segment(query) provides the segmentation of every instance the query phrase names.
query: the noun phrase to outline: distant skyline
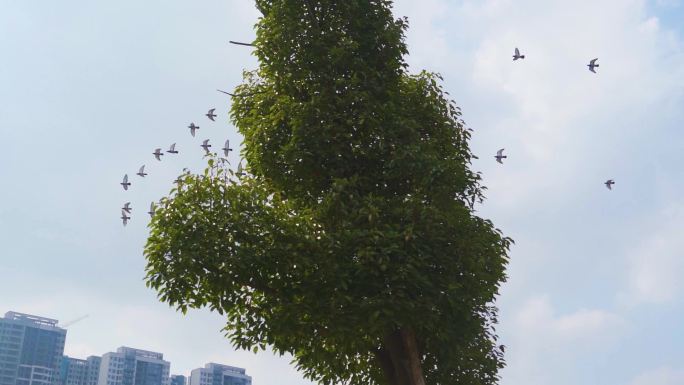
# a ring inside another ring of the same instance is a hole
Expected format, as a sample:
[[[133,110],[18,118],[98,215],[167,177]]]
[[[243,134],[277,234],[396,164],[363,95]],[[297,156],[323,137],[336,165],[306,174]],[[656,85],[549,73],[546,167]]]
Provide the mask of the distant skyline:
[[[487,200],[476,209],[514,240],[506,284],[497,303],[501,310],[499,330],[508,365],[501,373],[503,385],[591,384],[616,385],[680,385],[684,383],[684,337],[679,337],[684,314],[684,236],[684,177],[680,159],[684,149],[684,4],[678,0],[463,0],[397,0],[394,14],[409,17],[408,43],[410,71],[431,70],[443,74],[445,88],[461,108],[466,124],[473,129],[472,149],[479,158],[472,167],[483,174]],[[309,385],[284,357],[234,350],[222,332],[223,318],[204,309],[183,315],[159,302],[155,293],[144,285],[144,248],[149,204],[167,193],[184,166],[197,173],[203,169],[201,141],[209,138],[215,149],[230,138],[233,166],[238,161],[241,138],[227,118],[230,99],[215,89],[230,90],[241,82],[241,71],[257,67],[249,47],[230,45],[228,40],[251,41],[258,14],[251,0],[162,1],[0,0],[0,50],[4,58],[0,73],[0,311],[16,311],[68,321],[89,313],[90,317],[68,327],[65,354],[79,359],[127,346],[161,352],[171,364],[171,374],[186,374],[210,361],[246,368],[256,385]],[[156,161],[152,155],[155,148],[166,150],[174,142],[181,153]],[[121,226],[120,207],[129,200],[134,210],[127,228]],[[124,174],[135,176],[131,190],[124,192],[119,183]],[[585,67],[592,58],[600,58],[596,75]],[[493,158],[500,147],[506,149],[503,166]],[[194,139],[186,128],[192,121],[201,127]],[[143,163],[149,175],[142,181],[134,174]],[[527,57],[512,62],[515,46]],[[203,115],[216,107],[216,123]],[[616,181],[611,192],[603,184],[608,178]]]

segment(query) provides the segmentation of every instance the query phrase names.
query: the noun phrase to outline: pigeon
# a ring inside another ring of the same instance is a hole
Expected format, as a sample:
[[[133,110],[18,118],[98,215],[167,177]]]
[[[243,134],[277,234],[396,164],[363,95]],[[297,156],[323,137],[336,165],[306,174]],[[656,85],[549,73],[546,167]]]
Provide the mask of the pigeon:
[[[226,157],[230,156],[229,155],[229,152],[233,150],[231,147],[230,149],[229,140],[226,140],[224,148],[221,150],[223,150]]]
[[[160,157],[164,155],[161,150],[161,148],[157,148],[153,154],[158,161],[161,161],[161,159]]]
[[[155,212],[156,207],[155,206],[154,202],[152,202],[150,206],[150,211],[147,213],[151,216],[149,217],[153,217]]]
[[[128,222],[129,219],[130,221],[130,217],[126,215],[126,212],[122,210],[122,214],[121,218],[123,222],[123,226],[126,226]]]
[[[122,211],[127,213],[130,214],[132,210],[132,207],[130,206],[130,202],[126,202],[122,208]]]
[[[615,181],[611,179],[608,180],[604,183],[609,190],[612,190],[612,185],[616,184],[615,183]]]
[[[170,147],[168,151],[166,152],[169,153],[174,154],[178,154],[178,152],[176,149],[175,151],[176,143],[173,143]]]
[[[236,175],[240,177],[244,176],[246,174],[243,171],[242,164],[241,160],[237,167]]]
[[[595,68],[598,68],[599,66],[599,64],[596,64],[596,61],[599,59],[597,58],[594,59],[589,62],[591,63],[586,66],[588,66],[590,71],[594,73],[596,73]]]
[[[128,187],[132,185],[130,184],[132,183],[128,182],[128,178],[127,174],[126,174],[123,179],[122,183],[119,183],[123,186],[124,190],[128,190]]]
[[[250,43],[245,43],[234,41],[229,41],[229,43],[237,45],[240,45],[253,47],[255,45]]]
[[[497,162],[503,164],[502,159],[506,159],[508,157],[504,155],[503,154],[504,149],[501,149],[497,151],[497,155],[495,157]]]
[[[521,55],[519,49],[517,48],[515,48],[514,56],[513,57],[513,61],[515,61],[519,59],[524,59],[525,57],[525,55]]]
[[[218,115],[214,114],[215,109],[213,108],[208,111],[208,113],[204,116],[207,116],[211,121],[215,121],[215,119],[217,116]]]
[[[205,139],[207,140],[204,140],[202,145],[200,146],[205,150],[208,155],[209,153],[209,148],[212,146],[209,143],[209,139]]]
[[[149,174],[144,172],[145,165],[142,165],[137,173],[140,177],[144,177]]]
[[[196,130],[197,130],[201,127],[194,125],[196,124],[192,123],[187,127],[191,129],[191,134],[194,138],[195,134]]]

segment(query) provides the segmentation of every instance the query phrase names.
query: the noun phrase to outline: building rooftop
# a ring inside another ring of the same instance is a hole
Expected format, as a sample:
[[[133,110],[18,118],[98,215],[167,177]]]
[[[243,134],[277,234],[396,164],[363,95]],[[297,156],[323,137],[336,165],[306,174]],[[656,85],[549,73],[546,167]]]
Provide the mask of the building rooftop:
[[[57,327],[58,320],[32,315],[10,311],[10,312],[5,313],[5,319],[16,321],[21,321],[28,322],[35,325],[40,326],[44,326]]]
[[[161,353],[132,348],[123,346],[117,349],[117,353],[130,354],[139,357],[149,358],[159,360],[163,360],[163,354]]]
[[[242,368],[226,365],[215,363],[207,363],[205,366],[206,369],[212,369],[212,370],[216,368],[226,371],[237,372],[235,373],[245,374],[246,370]]]

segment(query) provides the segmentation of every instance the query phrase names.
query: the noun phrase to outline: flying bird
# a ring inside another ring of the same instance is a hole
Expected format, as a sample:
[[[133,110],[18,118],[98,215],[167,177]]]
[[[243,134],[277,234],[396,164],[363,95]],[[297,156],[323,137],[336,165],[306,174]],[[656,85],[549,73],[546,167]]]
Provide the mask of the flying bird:
[[[178,152],[176,149],[175,151],[176,143],[173,143],[170,147],[168,151],[166,152],[169,153],[174,154],[178,154]]]
[[[215,119],[217,116],[218,115],[214,114],[215,108],[211,108],[205,116],[207,116],[211,121],[215,121]]]
[[[237,45],[240,45],[254,47],[254,44],[248,43],[239,42],[235,41],[229,41],[229,43]]]
[[[604,183],[609,190],[612,190],[612,185],[616,184],[615,183],[615,181],[611,179],[608,180]]]
[[[233,150],[231,147],[230,149],[229,140],[226,140],[224,148],[222,148],[226,157],[230,156],[229,155],[229,152]]]
[[[132,183],[128,182],[128,177],[126,173],[121,184],[123,186],[124,190],[128,190],[128,187],[132,185],[130,184]]]
[[[123,226],[126,226],[128,222],[130,219],[130,217],[126,215],[126,212],[122,210],[121,214],[122,214],[121,218],[123,222]]]
[[[599,66],[599,64],[596,64],[596,62],[598,59],[599,58],[594,58],[596,59],[591,60],[589,64],[586,66],[588,66],[590,71],[594,73],[596,73],[595,68],[598,68]]]
[[[519,50],[516,46],[513,57],[513,61],[515,61],[519,59],[524,59],[525,57],[525,55],[521,55]]]
[[[240,177],[245,175],[245,172],[244,174],[242,166],[242,162],[241,160],[238,164],[236,172],[236,175]]]
[[[161,159],[160,157],[164,155],[162,152],[161,148],[157,148],[153,154],[158,161],[161,161]]]
[[[142,165],[137,173],[140,177],[144,177],[149,174],[144,172],[145,165]]]
[[[130,214],[132,210],[132,207],[130,206],[130,202],[126,202],[122,208],[122,211]]]
[[[200,127],[195,125],[194,122],[187,127],[190,128],[191,134],[194,138],[195,137],[195,133]]]
[[[497,151],[497,155],[495,157],[497,162],[503,164],[502,159],[506,159],[508,157],[504,155],[503,154],[504,149],[501,149]]]
[[[149,217],[153,217],[155,212],[156,206],[155,208],[155,204],[153,201],[150,206],[150,211],[148,211],[148,214],[151,216]]]
[[[205,153],[209,154],[209,148],[212,146],[209,143],[209,139],[205,139],[207,140],[204,140],[202,145],[200,146],[207,152]]]

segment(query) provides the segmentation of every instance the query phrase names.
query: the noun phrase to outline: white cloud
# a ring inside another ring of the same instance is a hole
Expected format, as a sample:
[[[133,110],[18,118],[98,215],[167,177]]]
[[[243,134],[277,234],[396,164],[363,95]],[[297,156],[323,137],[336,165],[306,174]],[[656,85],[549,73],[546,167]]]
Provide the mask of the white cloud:
[[[585,343],[593,344],[599,339],[606,340],[614,337],[623,331],[626,325],[625,321],[616,314],[601,309],[580,309],[574,312],[566,314],[558,314],[552,305],[548,296],[541,296],[529,300],[524,303],[514,319],[515,333],[521,335],[546,347],[552,347],[558,344],[566,344],[569,340],[576,344]]]
[[[465,119],[476,129],[474,144],[487,143],[485,157],[500,147],[506,147],[510,154],[505,175],[486,173],[485,179],[496,204],[506,209],[538,205],[542,191],[547,195],[568,195],[596,163],[615,162],[617,149],[624,143],[642,135],[649,135],[653,128],[634,123],[655,112],[684,86],[684,58],[680,42],[668,31],[661,28],[658,18],[648,14],[644,0],[576,1],[572,2],[528,0],[462,1],[445,7],[445,2],[435,1],[410,7],[403,5],[397,11],[414,10],[418,16],[408,14],[418,21],[408,33],[410,44],[411,62],[415,70],[425,68],[441,71],[451,83],[452,94],[463,107]],[[598,76],[589,72],[586,63],[597,56],[601,65]],[[527,56],[525,60],[513,63],[510,56],[517,45]],[[611,149],[599,152],[602,142]],[[487,161],[484,172],[493,166]],[[496,195],[496,191],[505,191],[505,195]]]
[[[641,303],[657,304],[670,302],[677,298],[683,287],[681,278],[684,274],[684,238],[681,231],[684,218],[684,206],[678,205],[672,205],[654,217],[650,222],[650,230],[638,242],[629,260],[627,291],[620,294],[620,299],[624,304],[633,305]]]
[[[539,296],[524,302],[514,316],[503,325],[506,336],[507,352],[506,357],[507,365],[502,374],[504,385],[515,384],[541,385],[549,383],[560,375],[557,370],[567,366],[567,362],[575,362],[582,357],[593,355],[610,349],[628,329],[628,323],[618,315],[608,311],[599,309],[582,309],[562,314],[555,309],[548,296]]]
[[[684,384],[684,370],[677,370],[665,367],[646,372],[636,377],[629,385],[679,385]]]

